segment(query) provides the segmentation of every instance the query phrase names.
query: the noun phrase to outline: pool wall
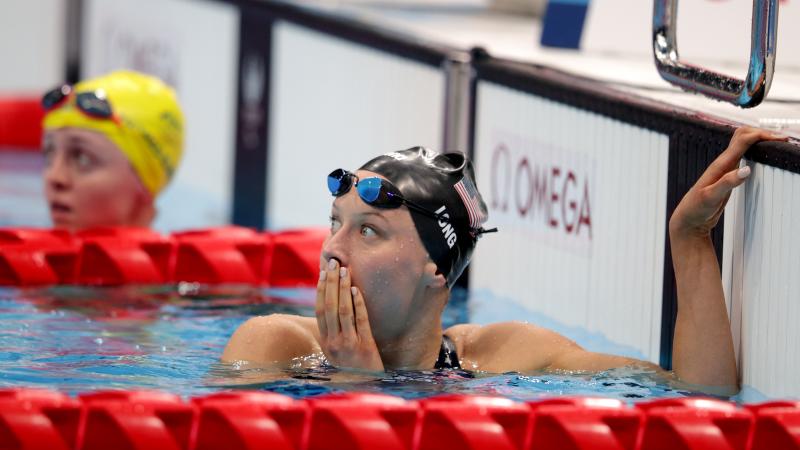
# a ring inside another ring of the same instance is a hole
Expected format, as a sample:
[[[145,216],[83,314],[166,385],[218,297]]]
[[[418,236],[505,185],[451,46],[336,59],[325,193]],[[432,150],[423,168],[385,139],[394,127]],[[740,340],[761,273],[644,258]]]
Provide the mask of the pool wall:
[[[275,228],[324,225],[328,202],[314,182],[297,183],[298,172],[320,180],[329,170],[341,166],[353,167],[376,152],[419,144],[447,150],[462,149],[475,156],[481,190],[502,233],[484,237],[467,280],[474,288],[489,288],[518,301],[525,309],[571,326],[581,327],[638,350],[645,357],[669,368],[676,302],[666,223],[676,204],[711,160],[725,148],[735,122],[624,93],[587,79],[531,64],[523,64],[398,33],[355,16],[292,2],[264,1],[213,1],[107,2],[88,0],[83,10],[84,47],[80,61],[83,76],[120,66],[175,72],[181,99],[206,99],[203,104],[187,103],[187,109],[215,109],[214,114],[188,121],[187,156],[200,147],[197,166],[187,163],[187,186],[208,186],[216,213],[240,225]],[[787,143],[759,143],[745,155],[754,175],[734,197],[713,237],[720,260],[744,384],[772,397],[800,396],[796,378],[800,357],[794,349],[800,342],[794,271],[800,244],[793,232],[800,213],[800,197],[794,195],[800,170],[797,140]],[[134,50],[144,48],[151,38],[176,57],[141,67]],[[131,47],[110,51],[101,25],[113,23]],[[208,29],[221,30],[224,49],[199,38]],[[152,26],[164,31],[151,31],[142,17],[160,16]],[[220,71],[199,78],[203,84],[191,80],[210,67]],[[464,79],[465,64],[475,77]],[[202,11],[213,11],[206,22]],[[155,14],[168,7],[170,15]]]

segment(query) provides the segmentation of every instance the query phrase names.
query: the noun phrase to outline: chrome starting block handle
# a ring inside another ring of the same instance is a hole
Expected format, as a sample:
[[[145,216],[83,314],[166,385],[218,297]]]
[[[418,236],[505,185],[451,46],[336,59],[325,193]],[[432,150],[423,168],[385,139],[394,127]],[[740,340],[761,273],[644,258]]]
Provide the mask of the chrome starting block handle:
[[[678,0],[654,0],[653,31],[653,49],[657,68],[661,77],[685,90],[701,93],[707,96],[745,108],[757,106],[767,95],[773,78],[777,37],[778,13],[778,0],[753,0],[750,59],[748,73],[744,80],[736,78],[682,62],[679,57],[676,36],[676,28]]]

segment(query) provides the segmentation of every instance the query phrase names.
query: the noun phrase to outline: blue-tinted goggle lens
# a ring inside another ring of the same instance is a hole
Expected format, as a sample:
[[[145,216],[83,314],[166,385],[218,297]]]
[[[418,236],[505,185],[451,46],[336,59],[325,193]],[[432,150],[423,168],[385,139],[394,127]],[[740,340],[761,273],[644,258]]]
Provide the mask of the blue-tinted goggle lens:
[[[333,196],[340,196],[348,192],[354,183],[361,199],[369,205],[381,208],[397,208],[404,204],[408,207],[440,221],[451,222],[449,216],[438,213],[404,198],[398,188],[388,181],[377,177],[364,178],[359,180],[356,175],[343,169],[336,169],[328,175],[327,182],[329,190]]]
[[[339,196],[347,193],[355,182],[359,196],[365,203],[373,206],[387,208],[395,208],[404,203],[402,197],[395,187],[385,180],[375,177],[366,178],[358,181],[354,174],[343,169],[337,169],[328,175],[327,182],[329,190],[333,196]]]
[[[342,184],[341,179],[338,179],[331,176],[328,176],[327,181],[328,188],[332,195],[337,195],[340,189]]]
[[[327,183],[330,193],[335,196],[341,195],[347,192],[351,186],[352,182],[353,174],[342,169],[337,169],[330,173],[327,178]]]
[[[380,178],[367,178],[359,181],[356,187],[360,197],[368,204],[372,204],[376,202],[380,196],[382,184]]]

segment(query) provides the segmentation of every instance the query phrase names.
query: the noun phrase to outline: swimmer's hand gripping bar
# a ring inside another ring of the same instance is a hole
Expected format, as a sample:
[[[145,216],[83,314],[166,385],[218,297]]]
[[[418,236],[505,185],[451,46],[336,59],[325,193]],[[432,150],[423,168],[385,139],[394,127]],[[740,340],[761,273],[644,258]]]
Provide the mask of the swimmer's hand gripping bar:
[[[744,80],[721,74],[682,62],[679,58],[676,37],[677,6],[679,0],[655,0],[653,20],[653,48],[656,66],[662,78],[686,90],[701,93],[710,97],[746,108],[756,106],[767,96],[773,76],[777,38],[778,10],[778,0],[753,0],[750,59],[748,73]]]

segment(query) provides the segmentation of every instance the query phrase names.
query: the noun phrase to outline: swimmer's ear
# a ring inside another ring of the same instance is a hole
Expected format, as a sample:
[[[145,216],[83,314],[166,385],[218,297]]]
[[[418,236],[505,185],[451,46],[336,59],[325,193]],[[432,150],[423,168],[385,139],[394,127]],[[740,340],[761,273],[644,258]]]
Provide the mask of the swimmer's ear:
[[[436,265],[433,261],[428,261],[425,266],[424,271],[425,282],[426,286],[433,288],[443,288],[447,286],[447,282],[445,277],[442,273],[438,271],[438,267]]]

